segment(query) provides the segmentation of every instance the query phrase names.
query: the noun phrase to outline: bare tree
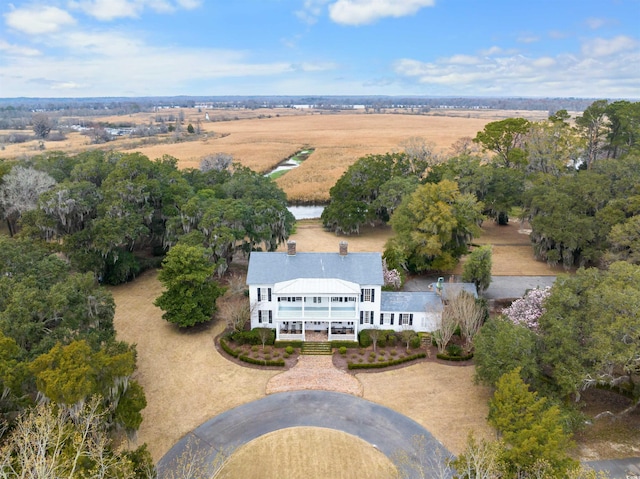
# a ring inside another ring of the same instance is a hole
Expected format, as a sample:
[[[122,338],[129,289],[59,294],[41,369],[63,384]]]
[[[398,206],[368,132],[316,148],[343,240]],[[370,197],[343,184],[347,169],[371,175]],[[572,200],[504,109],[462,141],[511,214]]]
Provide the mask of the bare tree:
[[[273,333],[271,328],[266,328],[262,327],[264,328],[256,328],[257,333],[260,340],[262,344],[262,349],[264,350],[266,344],[272,336]]]
[[[37,208],[39,198],[42,193],[53,187],[56,183],[52,177],[46,173],[32,168],[27,168],[20,166],[15,166],[8,174],[3,177],[3,183],[0,187],[0,205],[4,218],[7,222],[11,237],[15,234],[17,221],[25,212],[33,210]]]
[[[412,173],[418,176],[422,175],[428,167],[436,164],[440,162],[440,157],[435,151],[435,144],[431,142],[427,142],[423,137],[411,137],[400,144],[405,154],[409,157],[412,168]]]
[[[457,325],[459,325],[462,335],[465,340],[465,349],[468,353],[472,349],[473,339],[482,325],[485,315],[482,306],[478,303],[473,295],[465,291],[462,291],[454,297],[450,299],[446,308],[448,312],[454,319]]]
[[[224,299],[219,305],[218,316],[224,319],[228,328],[234,331],[242,331],[247,323],[250,319],[252,313],[255,309],[255,304],[250,304],[248,298],[240,297],[233,297]]]
[[[479,441],[475,439],[473,433],[470,433],[467,439],[466,447],[456,460],[453,462],[453,466],[457,472],[457,477],[461,477],[479,479],[495,479],[503,476],[503,473],[500,462],[500,453],[503,446],[502,443],[482,439]]]
[[[215,153],[215,154],[206,156],[201,160],[200,165],[200,169],[203,173],[211,170],[222,171],[228,169],[234,160],[233,155],[226,153]]]
[[[398,473],[396,477],[400,479],[418,478],[425,479],[450,479],[453,475],[453,471],[450,465],[452,459],[442,447],[438,444],[428,444],[427,438],[423,435],[417,435],[412,437],[410,450],[401,450],[394,452],[391,458],[396,467]]]
[[[481,149],[477,144],[473,142],[473,138],[469,137],[462,137],[451,144],[450,149],[452,156],[476,155],[481,153]]]
[[[36,137],[43,140],[47,138],[53,126],[53,123],[47,115],[43,113],[38,113],[33,116],[31,121],[33,130]]]
[[[443,353],[454,334],[457,326],[457,322],[455,316],[451,313],[451,309],[445,306],[441,316],[440,328],[433,333],[433,337],[436,342],[438,350],[438,353]]]
[[[204,446],[200,443],[200,439],[191,436],[187,441],[186,445],[181,454],[158,472],[157,479],[190,479],[215,478],[223,468],[231,454],[231,451],[220,451],[211,445]]]
[[[406,350],[408,351],[412,340],[416,335],[417,333],[412,329],[408,326],[403,326],[403,328],[400,334],[401,337],[406,346]]]
[[[382,331],[376,327],[374,326],[373,328],[368,331],[369,336],[372,341],[373,349],[374,352],[377,352],[377,344],[382,335]]]
[[[24,479],[31,478],[48,479],[84,477],[103,479],[114,477],[133,477],[130,463],[125,456],[113,452],[104,419],[106,412],[100,409],[101,399],[95,396],[85,407],[73,414],[67,408],[57,408],[49,404],[41,404],[29,410],[16,421],[15,427],[0,450],[0,479]]]

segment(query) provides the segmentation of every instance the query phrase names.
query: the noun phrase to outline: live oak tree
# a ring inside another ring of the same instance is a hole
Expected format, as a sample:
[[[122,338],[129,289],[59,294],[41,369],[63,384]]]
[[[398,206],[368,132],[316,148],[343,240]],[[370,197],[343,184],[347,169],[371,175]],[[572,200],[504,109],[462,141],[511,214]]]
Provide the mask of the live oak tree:
[[[436,184],[425,184],[418,187],[396,210],[390,222],[396,235],[386,243],[384,255],[390,268],[402,268],[416,272],[428,270],[447,270],[453,268],[460,257],[467,252],[469,241],[480,233],[479,225],[483,217],[481,213],[482,206],[473,195],[461,193],[454,182],[445,180]]]
[[[512,208],[521,205],[526,173],[520,169],[506,168],[493,163],[485,164],[480,157],[467,155],[460,156],[451,158],[431,168],[425,181],[429,183],[437,183],[445,179],[456,182],[461,192],[475,195],[477,199],[484,204],[483,214],[501,224],[507,224]]]
[[[561,277],[556,281],[549,297],[545,302],[545,312],[540,318],[539,323],[542,346],[542,367],[561,397],[574,396],[577,400],[585,388],[603,385],[625,391],[633,397],[633,403],[626,413],[634,409],[640,402],[636,384],[640,368],[640,337],[637,333],[640,329],[640,266],[624,262],[616,262],[603,272],[595,268],[581,269],[574,275]]]
[[[537,177],[524,196],[524,218],[529,220],[532,228],[531,239],[536,257],[551,264],[561,264],[566,267],[598,264],[608,246],[608,237],[612,227],[637,214],[639,204],[637,186],[640,181],[640,157],[632,154],[624,158],[613,160],[601,159],[589,170],[574,171],[558,177],[547,175]]]
[[[191,246],[178,243],[168,252],[158,277],[166,290],[153,303],[164,311],[163,315],[164,319],[181,327],[187,327],[210,320],[216,309],[216,301],[224,292],[224,288],[220,287],[213,279],[215,267],[208,258],[206,250],[201,246]]]
[[[387,154],[383,155],[371,155],[361,158],[348,169],[330,190],[331,201],[322,212],[322,220],[324,227],[337,233],[351,234],[359,232],[361,226],[367,224],[379,224],[387,222],[391,213],[389,207],[394,208],[397,204],[398,194],[405,194],[418,182],[398,182],[396,178],[419,178],[423,175],[426,163],[404,153]],[[389,181],[389,185],[385,190],[385,186]]]
[[[538,384],[541,373],[539,365],[539,351],[536,334],[525,326],[514,323],[506,319],[498,317],[490,319],[484,324],[474,339],[474,347],[475,377],[476,381],[491,386],[495,385],[504,372],[519,368],[521,376],[530,384]]]
[[[59,406],[74,411],[81,409],[93,396],[100,396],[104,409],[110,411],[109,422],[115,425],[116,419],[122,421],[119,425],[131,431],[136,431],[142,420],[140,411],[147,405],[141,387],[130,378],[135,369],[135,353],[133,349],[123,344],[115,344],[109,348],[104,348],[97,351],[92,350],[85,340],[71,342],[65,346],[58,343],[48,352],[39,356],[29,364],[30,371],[34,374],[38,390],[41,395]]]

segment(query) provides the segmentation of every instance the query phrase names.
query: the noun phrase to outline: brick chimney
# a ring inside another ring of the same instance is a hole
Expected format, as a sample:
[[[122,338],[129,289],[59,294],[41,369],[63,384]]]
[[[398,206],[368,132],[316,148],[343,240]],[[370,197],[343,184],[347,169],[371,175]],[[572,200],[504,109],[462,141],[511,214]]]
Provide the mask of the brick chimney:
[[[296,242],[292,240],[287,242],[287,254],[290,256],[295,256],[296,254]]]
[[[348,242],[344,241],[341,241],[339,244],[339,252],[340,256],[347,256],[348,252]]]

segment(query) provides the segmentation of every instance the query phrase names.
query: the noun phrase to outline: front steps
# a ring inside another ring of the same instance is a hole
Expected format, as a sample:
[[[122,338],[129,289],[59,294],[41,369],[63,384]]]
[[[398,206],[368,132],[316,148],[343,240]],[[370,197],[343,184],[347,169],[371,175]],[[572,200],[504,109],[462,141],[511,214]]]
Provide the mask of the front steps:
[[[331,355],[332,353],[331,342],[308,342],[306,341],[302,343],[301,354],[310,355]]]

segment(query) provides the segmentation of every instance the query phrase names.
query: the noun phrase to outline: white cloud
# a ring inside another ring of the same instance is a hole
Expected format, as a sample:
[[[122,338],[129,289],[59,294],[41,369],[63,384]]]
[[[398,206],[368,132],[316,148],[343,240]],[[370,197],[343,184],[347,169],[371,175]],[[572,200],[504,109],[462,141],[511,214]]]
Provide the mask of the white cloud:
[[[591,29],[595,30],[600,28],[606,24],[607,20],[600,18],[599,18],[592,17],[585,20],[585,24]]]
[[[159,13],[171,13],[180,8],[190,10],[197,8],[202,4],[202,0],[175,0],[175,4],[172,0],[70,0],[69,3],[70,8],[78,9],[82,11],[86,14],[102,21],[110,21],[119,18],[135,18],[140,16],[143,12],[147,8]]]
[[[18,8],[4,15],[6,24],[11,28],[31,35],[48,34],[56,32],[67,26],[75,24],[74,18],[66,11],[56,7],[50,6],[42,6],[34,5],[26,8]]]
[[[28,47],[10,44],[4,40],[0,40],[0,51],[4,52],[8,55],[15,56],[37,56],[42,54],[39,50]]]
[[[203,1],[204,0],[177,0],[178,5],[183,8],[187,10],[192,10],[198,8],[202,5]]]
[[[321,16],[324,6],[331,0],[304,0],[303,9],[295,11],[295,15],[302,21],[307,24],[311,25],[317,22],[318,17]]]
[[[582,51],[584,55],[592,57],[601,57],[616,54],[625,51],[634,50],[638,50],[638,42],[630,37],[621,35],[611,39],[596,38],[585,42],[582,47]]]
[[[334,22],[346,25],[360,25],[373,23],[382,18],[389,17],[400,17],[412,15],[416,13],[421,9],[425,7],[430,7],[435,5],[435,0],[338,0],[329,6],[330,17]]]
[[[546,68],[554,66],[556,64],[556,60],[550,57],[540,57],[540,58],[532,60],[532,65],[539,68]]]
[[[527,44],[530,43],[534,43],[539,41],[541,39],[537,36],[528,34],[524,34],[520,36],[519,36],[517,40],[518,42]]]
[[[480,59],[474,56],[458,54],[451,57],[446,60],[448,63],[455,64],[464,64],[469,65],[478,64],[480,61]]]
[[[407,81],[416,81],[431,94],[556,96],[615,97],[640,97],[640,83],[637,76],[640,65],[640,52],[631,48],[631,42],[619,40],[605,47],[598,44],[593,48],[600,52],[609,51],[610,55],[576,55],[564,54],[553,56],[529,57],[517,54],[507,54],[495,48],[493,56],[482,52],[474,60],[458,61],[461,54],[428,62],[405,58],[397,61],[394,66],[395,73]]]
[[[338,65],[334,63],[328,62],[312,63],[314,62],[303,62],[303,63],[291,65],[296,70],[307,72],[315,72],[335,70],[338,69]]]

